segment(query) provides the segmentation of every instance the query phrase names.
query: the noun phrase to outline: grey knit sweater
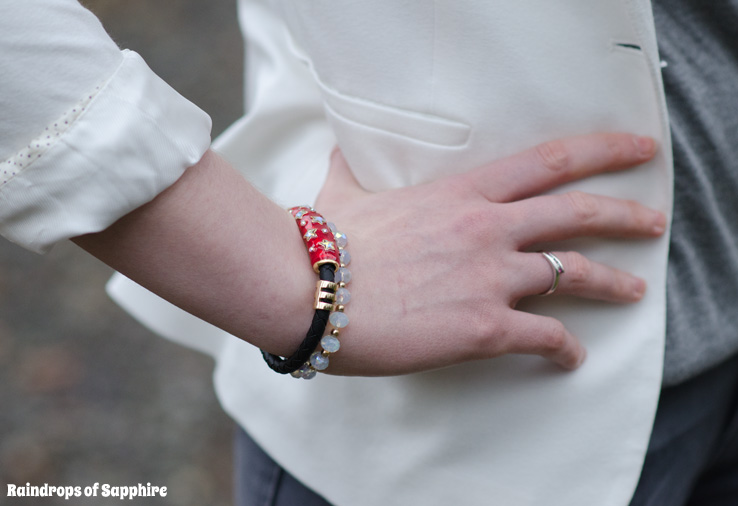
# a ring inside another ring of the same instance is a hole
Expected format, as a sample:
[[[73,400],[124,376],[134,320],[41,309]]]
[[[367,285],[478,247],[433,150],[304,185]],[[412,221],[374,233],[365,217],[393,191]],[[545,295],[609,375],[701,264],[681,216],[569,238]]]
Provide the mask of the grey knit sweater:
[[[738,0],[706,1],[700,0],[654,0],[654,12],[661,56],[668,65],[663,72],[667,101],[671,120],[675,162],[675,204],[667,287],[668,313],[664,385],[668,386],[684,381],[721,362],[738,351]]]

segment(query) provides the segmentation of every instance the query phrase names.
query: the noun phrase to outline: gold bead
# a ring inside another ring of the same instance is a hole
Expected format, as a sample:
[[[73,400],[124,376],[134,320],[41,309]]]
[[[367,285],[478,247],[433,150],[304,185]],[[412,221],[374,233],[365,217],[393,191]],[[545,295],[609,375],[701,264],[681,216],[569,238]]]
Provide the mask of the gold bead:
[[[335,293],[337,285],[333,282],[318,280],[316,283],[315,299],[313,308],[317,310],[326,310],[333,311],[334,309]]]
[[[339,330],[334,328],[331,332],[331,334],[335,337],[339,337],[340,332],[339,331]]]
[[[314,304],[313,309],[317,310],[321,310],[334,311],[334,306],[332,303],[320,301],[316,301]]]
[[[335,311],[342,312],[344,311],[345,307],[344,305],[340,304],[338,305],[336,305]]]

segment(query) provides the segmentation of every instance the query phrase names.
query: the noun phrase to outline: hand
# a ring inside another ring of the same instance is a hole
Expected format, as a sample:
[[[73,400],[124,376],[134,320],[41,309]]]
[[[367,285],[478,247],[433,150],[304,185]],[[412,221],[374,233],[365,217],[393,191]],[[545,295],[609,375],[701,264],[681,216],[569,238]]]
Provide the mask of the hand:
[[[585,349],[559,320],[515,310],[520,298],[542,294],[552,285],[552,269],[541,254],[529,250],[539,243],[589,236],[628,238],[651,238],[664,233],[666,216],[635,202],[576,192],[546,196],[540,194],[568,182],[605,172],[623,170],[649,160],[657,149],[653,140],[625,134],[596,134],[546,143],[522,153],[460,175],[451,176],[427,184],[378,193],[365,192],[356,181],[339,150],[333,153],[329,176],[315,207],[348,235],[353,278],[349,287],[352,297],[346,311],[351,323],[342,334],[341,351],[332,357],[328,374],[381,375],[408,373],[512,353],[538,354],[570,370],[579,366],[586,356]],[[591,261],[576,252],[554,252],[566,269],[555,295],[563,294],[618,303],[637,302],[644,295],[646,282],[627,273]]]

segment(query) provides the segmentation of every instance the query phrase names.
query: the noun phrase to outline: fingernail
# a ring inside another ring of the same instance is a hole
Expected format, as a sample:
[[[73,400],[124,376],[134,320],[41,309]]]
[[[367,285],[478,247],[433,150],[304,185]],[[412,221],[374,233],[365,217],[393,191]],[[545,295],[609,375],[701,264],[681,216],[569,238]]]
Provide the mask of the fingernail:
[[[635,136],[634,140],[640,155],[643,157],[649,157],[653,154],[655,146],[655,142],[652,138],[644,136]]]
[[[636,278],[633,285],[633,295],[636,300],[640,300],[645,293],[646,289],[646,283],[644,279]]]
[[[666,227],[666,216],[662,213],[656,212],[656,216],[654,222],[653,229],[652,229],[655,234],[661,234],[665,231]]]
[[[584,362],[586,360],[587,354],[586,348],[582,348],[582,352],[576,364],[575,368],[579,368]]]

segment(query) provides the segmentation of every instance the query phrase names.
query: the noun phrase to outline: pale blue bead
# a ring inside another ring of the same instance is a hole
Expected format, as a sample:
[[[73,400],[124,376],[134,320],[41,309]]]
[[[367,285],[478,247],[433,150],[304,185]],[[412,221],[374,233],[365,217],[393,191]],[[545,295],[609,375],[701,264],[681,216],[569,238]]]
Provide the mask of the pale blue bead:
[[[340,347],[340,342],[336,337],[331,335],[326,335],[321,340],[321,347],[326,351],[330,353],[334,353],[338,351]]]
[[[305,363],[305,364],[301,366],[298,370],[291,374],[297,378],[307,379],[311,379],[316,376],[316,372],[309,363]]]
[[[335,275],[335,282],[340,282],[349,283],[351,280],[351,272],[346,268],[342,267],[340,268],[339,268]]]
[[[330,324],[337,328],[343,328],[347,326],[349,322],[349,317],[342,312],[334,312],[330,314],[329,319]]]
[[[339,304],[346,304],[350,302],[351,298],[351,296],[349,290],[345,288],[339,288],[336,292],[336,302]]]
[[[315,370],[321,371],[326,369],[329,365],[329,358],[320,352],[314,352],[310,357],[310,363]]]
[[[331,231],[335,234],[337,231],[335,224],[331,222],[328,222],[327,225]]]
[[[346,235],[340,232],[336,232],[334,236],[337,244],[339,248],[343,248],[346,247],[347,243],[347,239]]]
[[[350,253],[346,250],[340,250],[340,261],[342,265],[348,265],[351,261],[351,257]]]

